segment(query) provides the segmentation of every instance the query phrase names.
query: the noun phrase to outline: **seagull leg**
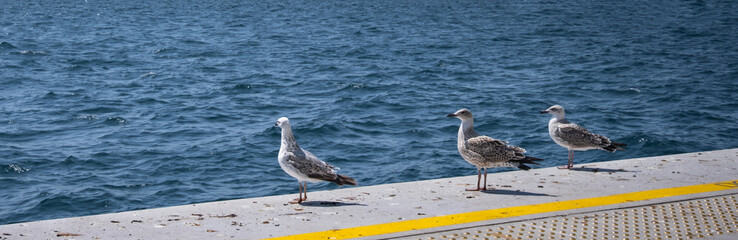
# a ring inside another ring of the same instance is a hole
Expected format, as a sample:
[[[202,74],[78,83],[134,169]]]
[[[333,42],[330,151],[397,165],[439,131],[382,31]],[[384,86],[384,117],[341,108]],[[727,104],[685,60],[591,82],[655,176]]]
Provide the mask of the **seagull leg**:
[[[484,168],[485,172],[484,170],[484,184],[481,190],[487,190],[487,168]]]
[[[474,189],[464,189],[467,191],[479,191],[480,189],[481,172],[481,170],[482,169],[478,168],[478,176],[477,187]]]
[[[573,166],[573,150],[568,150],[568,161],[567,165],[563,166],[556,167],[559,169],[571,169]]]
[[[570,170],[573,166],[573,158],[574,152],[573,150],[569,150],[569,154],[568,167]]]
[[[307,182],[305,182],[304,185],[303,190],[304,188],[304,199],[303,197],[302,201],[306,201],[307,199]]]

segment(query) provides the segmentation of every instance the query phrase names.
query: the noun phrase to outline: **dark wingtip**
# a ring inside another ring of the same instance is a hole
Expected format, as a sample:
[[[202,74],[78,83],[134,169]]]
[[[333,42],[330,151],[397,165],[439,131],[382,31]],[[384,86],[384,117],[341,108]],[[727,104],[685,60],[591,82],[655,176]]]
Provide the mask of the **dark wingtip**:
[[[542,161],[543,159],[527,156],[525,156],[525,158],[518,160],[513,160],[513,162],[517,162],[518,164],[518,168],[523,170],[527,170],[531,169],[531,167],[524,164],[533,164],[538,165],[540,164],[535,161]]]
[[[531,169],[532,168],[524,164],[520,163],[518,166],[519,169],[526,170],[526,171]]]
[[[614,142],[611,142],[612,145],[619,146],[627,146],[627,144]]]
[[[354,185],[358,185],[358,184],[355,179],[345,175],[337,175],[337,177],[335,183],[339,185],[345,185],[343,184]]]
[[[537,164],[539,164],[533,161],[541,161],[545,159],[543,159],[527,156],[526,157],[524,160],[529,161],[531,162],[527,162],[525,163]]]
[[[627,144],[611,142],[612,143],[608,146],[603,148],[605,150],[611,152],[615,152],[617,150],[627,150],[619,146],[627,146]]]

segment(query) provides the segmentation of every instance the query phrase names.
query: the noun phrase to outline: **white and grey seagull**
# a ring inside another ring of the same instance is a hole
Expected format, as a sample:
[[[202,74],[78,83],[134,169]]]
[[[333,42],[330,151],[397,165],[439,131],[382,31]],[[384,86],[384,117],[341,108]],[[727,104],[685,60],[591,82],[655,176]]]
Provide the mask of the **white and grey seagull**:
[[[307,181],[315,183],[321,181],[326,181],[333,182],[339,185],[349,184],[350,185],[357,185],[357,182],[352,178],[344,175],[340,175],[335,172],[339,169],[319,159],[311,153],[301,148],[297,143],[291,129],[289,119],[285,117],[281,117],[277,121],[275,125],[281,127],[281,144],[278,159],[279,164],[286,173],[298,180],[300,193],[299,198],[289,203],[301,203],[307,199]]]
[[[559,105],[554,105],[545,110],[541,111],[541,113],[549,113],[553,115],[548,125],[549,134],[555,143],[568,149],[568,164],[565,166],[560,166],[559,169],[571,169],[573,166],[573,159],[574,151],[585,151],[591,149],[598,149],[613,152],[617,150],[626,150],[620,147],[628,144],[613,142],[607,137],[593,133],[582,127],[565,119],[565,111],[563,107]]]
[[[478,171],[478,176],[477,187],[473,189],[465,189],[468,191],[474,191],[487,190],[487,168],[500,167],[515,167],[525,170],[531,169],[525,163],[534,164],[542,159],[526,156],[524,154],[526,150],[517,146],[507,145],[508,142],[499,140],[476,133],[473,128],[473,117],[471,112],[467,109],[461,109],[453,113],[446,116],[461,119],[461,125],[458,132],[457,147],[460,154],[467,162],[477,167]],[[481,169],[484,169],[484,185],[480,189]]]

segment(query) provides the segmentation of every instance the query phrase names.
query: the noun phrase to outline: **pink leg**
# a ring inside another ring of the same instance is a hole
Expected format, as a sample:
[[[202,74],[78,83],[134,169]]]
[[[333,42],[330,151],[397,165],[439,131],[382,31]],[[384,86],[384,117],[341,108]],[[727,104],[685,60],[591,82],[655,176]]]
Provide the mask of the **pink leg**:
[[[481,172],[481,170],[482,169],[478,168],[478,176],[477,187],[474,189],[464,189],[467,191],[479,191],[480,189]]]
[[[485,168],[484,175],[484,184],[481,190],[487,190],[487,168]]]
[[[574,154],[573,150],[569,150],[568,153],[568,164],[564,166],[559,166],[558,169],[571,169],[573,166],[573,154]]]
[[[303,197],[302,201],[306,201],[307,199],[307,182],[305,182],[304,185],[303,190],[304,188],[304,199]]]

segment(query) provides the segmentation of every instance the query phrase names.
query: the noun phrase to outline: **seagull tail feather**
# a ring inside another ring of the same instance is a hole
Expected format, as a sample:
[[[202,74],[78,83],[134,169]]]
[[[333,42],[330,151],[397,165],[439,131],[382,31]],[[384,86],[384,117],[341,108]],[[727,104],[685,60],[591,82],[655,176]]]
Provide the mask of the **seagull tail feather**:
[[[532,168],[524,164],[529,164],[533,164],[537,165],[539,164],[535,161],[542,161],[543,159],[527,156],[525,156],[525,158],[517,160],[511,160],[511,162],[516,163],[516,164],[518,168],[524,170],[528,170]]]
[[[346,184],[351,185],[356,185],[358,184],[355,179],[345,175],[337,175],[333,182],[339,185],[342,185]]]
[[[617,150],[627,150],[625,149],[620,147],[623,146],[627,146],[627,144],[614,142],[611,142],[609,146],[603,147],[603,149],[610,152],[614,152]]]

